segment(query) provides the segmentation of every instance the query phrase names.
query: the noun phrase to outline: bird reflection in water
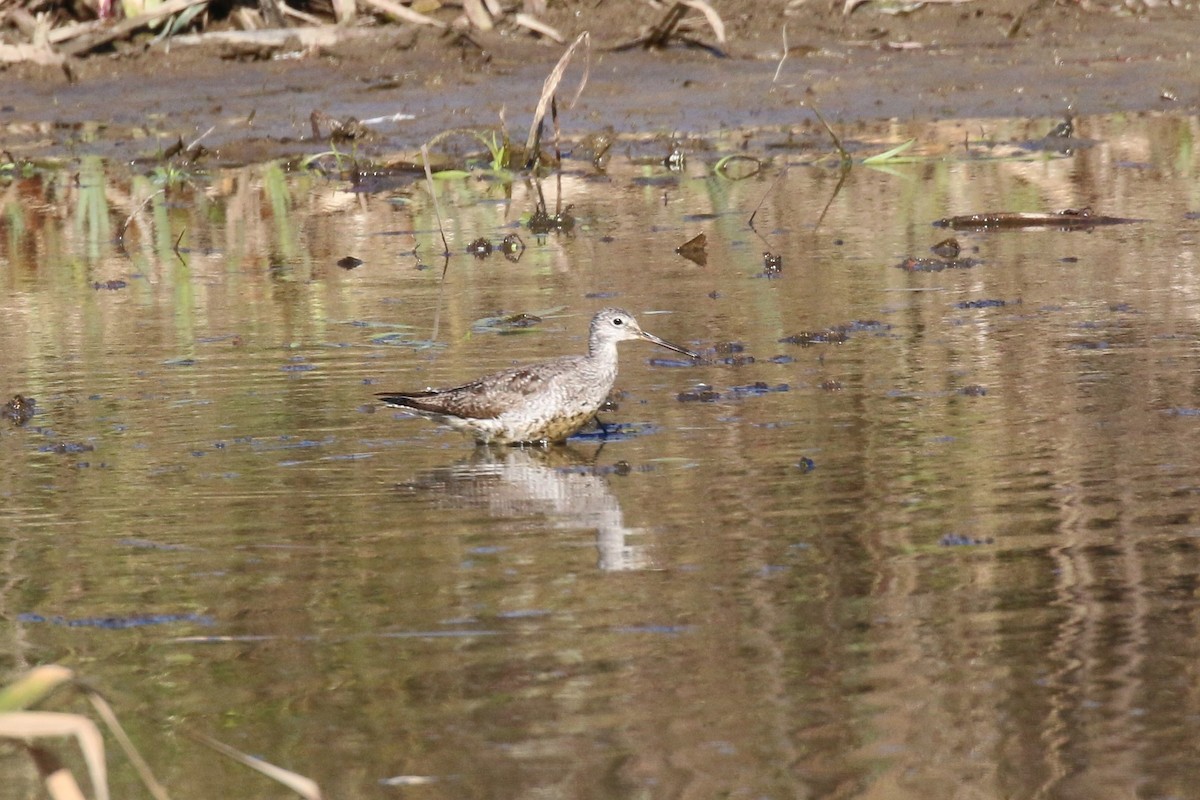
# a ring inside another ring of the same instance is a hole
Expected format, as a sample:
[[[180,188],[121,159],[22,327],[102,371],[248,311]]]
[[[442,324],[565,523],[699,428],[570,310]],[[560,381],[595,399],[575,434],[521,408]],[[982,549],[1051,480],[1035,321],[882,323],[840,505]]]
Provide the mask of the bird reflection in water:
[[[630,543],[628,538],[642,531],[625,525],[621,507],[609,484],[609,476],[629,469],[621,465],[602,466],[569,445],[552,448],[476,448],[468,458],[456,464],[431,471],[414,481],[397,486],[402,490],[435,494],[457,507],[479,507],[498,519],[542,515],[553,529],[595,528],[599,570],[608,571],[651,569],[655,566],[647,545]]]

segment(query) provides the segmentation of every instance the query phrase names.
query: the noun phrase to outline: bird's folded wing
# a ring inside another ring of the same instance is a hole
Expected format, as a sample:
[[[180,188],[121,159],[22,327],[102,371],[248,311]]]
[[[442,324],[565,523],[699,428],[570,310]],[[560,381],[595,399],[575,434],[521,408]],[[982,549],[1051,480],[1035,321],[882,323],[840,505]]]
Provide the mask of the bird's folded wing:
[[[494,419],[506,412],[520,407],[529,401],[530,397],[546,389],[552,379],[562,371],[556,363],[541,363],[535,368],[520,367],[483,378],[457,388],[406,393],[381,393],[376,396],[385,403],[431,413],[478,419]]]

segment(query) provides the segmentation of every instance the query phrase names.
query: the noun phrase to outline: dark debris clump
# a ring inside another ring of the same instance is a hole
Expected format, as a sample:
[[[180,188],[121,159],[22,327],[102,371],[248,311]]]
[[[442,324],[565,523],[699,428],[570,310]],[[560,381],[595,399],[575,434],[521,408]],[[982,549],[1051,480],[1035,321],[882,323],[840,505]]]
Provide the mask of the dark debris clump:
[[[805,331],[779,339],[779,343],[798,344],[804,346],[827,343],[840,344],[848,340],[852,334],[863,332],[883,332],[891,329],[891,325],[877,320],[857,320],[852,322],[834,326],[823,330],[811,331]]]
[[[19,425],[23,425],[32,418],[36,410],[36,400],[31,397],[26,397],[20,394],[15,394],[0,410],[0,415]]]
[[[953,533],[949,533],[942,536],[939,540],[939,545],[944,547],[961,546],[972,546],[989,545],[994,543],[994,537],[989,537],[977,538]]]
[[[681,393],[677,396],[678,402],[713,402],[724,399],[734,400],[752,396],[759,396],[774,392],[785,392],[790,390],[790,386],[786,384],[778,384],[773,386],[765,382],[760,381],[750,384],[730,387],[727,391],[721,392],[706,384],[698,384],[692,389]]]
[[[959,309],[979,309],[986,308],[1003,307],[1007,305],[1007,301],[1000,299],[980,299],[978,300],[962,301],[955,304],[955,307]]]
[[[721,398],[721,393],[709,386],[704,384],[700,384],[690,390],[679,393],[676,399],[680,402],[715,402]]]
[[[981,259],[967,258],[948,258],[910,257],[896,264],[897,268],[911,272],[939,272],[954,269],[969,269],[982,263]]]

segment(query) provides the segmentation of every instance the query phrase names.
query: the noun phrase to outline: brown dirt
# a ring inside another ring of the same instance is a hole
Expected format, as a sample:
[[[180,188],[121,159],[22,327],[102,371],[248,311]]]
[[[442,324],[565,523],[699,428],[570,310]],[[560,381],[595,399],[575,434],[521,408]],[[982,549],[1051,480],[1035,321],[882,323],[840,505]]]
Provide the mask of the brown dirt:
[[[561,114],[565,134],[584,135],[609,126],[621,133],[706,133],[722,129],[798,125],[813,120],[802,104],[813,103],[832,121],[956,117],[1046,117],[1160,110],[1192,115],[1200,108],[1200,89],[1193,56],[1200,38],[1200,11],[1192,7],[1142,8],[1137,14],[1089,4],[1028,0],[998,0],[926,5],[906,14],[889,14],[872,1],[843,16],[840,2],[817,0],[795,3],[730,0],[714,3],[727,23],[726,59],[689,47],[611,52],[660,18],[662,10],[632,2],[553,2],[543,19],[570,38],[586,28],[592,35],[590,80],[578,106]],[[0,109],[0,145],[23,157],[78,153],[79,123],[105,123],[92,151],[120,157],[154,154],[177,135],[187,140],[216,125],[204,142],[235,162],[270,157],[310,134],[311,111],[362,119],[404,111],[417,119],[378,126],[386,148],[411,148],[450,128],[495,125],[503,118],[514,138],[523,138],[544,78],[564,49],[515,29],[471,34],[472,41],[426,28],[388,24],[356,32],[335,45],[310,51],[261,51],[216,44],[154,46],[130,42],[73,63],[73,82],[58,68],[12,65],[3,76],[6,90]],[[581,69],[573,65],[561,97],[573,93]],[[785,23],[790,50],[776,81]],[[697,22],[695,37],[712,42],[711,31]],[[458,12],[443,10],[447,22]]]

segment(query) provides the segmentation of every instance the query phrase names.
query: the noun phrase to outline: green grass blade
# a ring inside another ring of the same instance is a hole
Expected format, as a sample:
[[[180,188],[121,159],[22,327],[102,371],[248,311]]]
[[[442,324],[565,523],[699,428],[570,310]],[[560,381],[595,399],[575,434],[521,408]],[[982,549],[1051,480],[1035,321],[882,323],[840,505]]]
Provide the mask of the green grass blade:
[[[916,138],[912,138],[901,144],[889,150],[864,159],[862,164],[876,164],[885,162],[894,158],[911,148],[916,143]]]
[[[75,674],[70,669],[57,665],[44,665],[30,670],[15,681],[0,689],[0,712],[21,710],[29,708],[47,697],[60,686],[73,680]]]

